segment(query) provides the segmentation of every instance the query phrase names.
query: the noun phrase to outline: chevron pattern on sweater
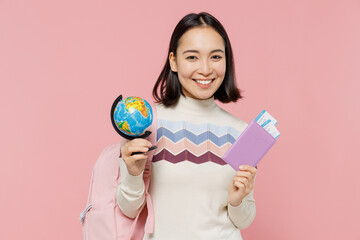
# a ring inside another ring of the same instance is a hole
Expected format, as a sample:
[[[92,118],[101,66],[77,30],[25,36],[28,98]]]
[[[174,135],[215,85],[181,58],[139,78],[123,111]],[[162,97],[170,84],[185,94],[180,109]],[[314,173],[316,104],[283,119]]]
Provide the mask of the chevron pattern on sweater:
[[[153,162],[164,160],[174,163],[178,163],[187,160],[197,164],[199,164],[210,161],[222,165],[226,164],[221,158],[234,142],[241,132],[230,126],[217,126],[209,123],[201,124],[195,124],[183,121],[178,121],[174,122],[158,119],[157,140],[157,148],[153,158]]]
[[[196,164],[199,164],[211,161],[218,164],[223,165],[228,164],[216,155],[211,153],[212,152],[206,152],[202,155],[201,156],[197,156],[193,155],[190,151],[186,150],[185,150],[180,153],[175,155],[165,149],[155,154],[152,161],[155,162],[162,160],[165,160],[175,164],[183,161],[187,160]]]
[[[180,153],[186,149],[196,156],[200,156],[204,154],[205,152],[209,151],[218,156],[219,157],[223,156],[230,147],[232,143],[228,142],[227,142],[220,147],[219,147],[211,141],[207,140],[196,146],[193,142],[186,138],[184,138],[175,143],[169,139],[165,136],[162,136],[158,142],[157,143],[157,147],[159,152],[164,149],[168,150],[170,152],[175,155]]]
[[[195,124],[190,122],[182,121],[169,121],[161,119],[158,119],[158,128],[163,127],[169,130],[174,133],[180,130],[186,129],[196,135],[198,135],[204,132],[209,131],[213,133],[217,136],[221,136],[227,133],[231,134],[235,139],[239,136],[240,132],[236,129],[230,126],[219,126],[208,123],[202,124]],[[230,132],[229,130],[230,127]]]
[[[207,140],[211,141],[215,144],[220,147],[221,146],[228,142],[234,143],[236,139],[230,134],[226,134],[220,137],[214,134],[213,132],[209,131],[204,132],[198,135],[197,135],[190,131],[186,129],[183,129],[176,132],[175,133],[163,127],[162,127],[157,130],[158,141],[160,137],[161,136],[165,136],[169,139],[174,142],[178,142],[180,140],[184,138],[186,138],[193,142],[194,144],[198,145]]]

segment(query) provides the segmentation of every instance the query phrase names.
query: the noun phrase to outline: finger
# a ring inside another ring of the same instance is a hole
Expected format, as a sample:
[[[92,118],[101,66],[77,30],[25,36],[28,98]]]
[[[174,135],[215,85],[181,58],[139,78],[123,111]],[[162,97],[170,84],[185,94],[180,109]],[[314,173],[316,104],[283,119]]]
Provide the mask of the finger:
[[[254,187],[254,179],[250,180],[246,179],[248,178],[238,177],[234,177],[234,181],[239,181],[241,182],[246,186],[247,192],[251,191]]]
[[[250,182],[247,178],[241,177],[234,177],[234,181],[237,181],[243,183],[246,187],[250,187]]]
[[[247,194],[251,192],[252,188],[250,183],[243,179],[239,179],[241,180],[236,180],[234,181],[234,185],[238,186],[235,184],[237,183],[241,183],[243,186],[243,191]]]
[[[249,179],[249,180],[253,178],[253,176],[251,172],[245,171],[237,171],[236,174],[236,176],[241,177],[245,177]]]
[[[253,184],[255,180],[255,175],[252,175],[250,172],[246,171],[239,171],[236,173],[236,177],[242,177],[247,178],[251,186],[252,184],[253,186]]]
[[[147,154],[135,154],[130,157],[132,161],[135,161],[133,162],[143,160],[147,160],[148,156]]]
[[[130,152],[130,156],[132,153],[144,153],[148,152],[148,148],[149,149],[147,146],[139,145],[132,145],[128,147],[128,151]]]
[[[240,189],[244,191],[246,190],[246,187],[242,182],[238,181],[234,181],[233,184],[234,185]]]
[[[250,172],[254,175],[256,174],[257,170],[257,168],[247,165],[240,165],[239,168],[240,171],[246,171]]]
[[[152,143],[149,141],[145,139],[141,138],[135,138],[137,139],[133,139],[131,142],[133,146],[133,144],[136,145],[140,145],[145,147],[149,147],[148,148],[152,146]]]

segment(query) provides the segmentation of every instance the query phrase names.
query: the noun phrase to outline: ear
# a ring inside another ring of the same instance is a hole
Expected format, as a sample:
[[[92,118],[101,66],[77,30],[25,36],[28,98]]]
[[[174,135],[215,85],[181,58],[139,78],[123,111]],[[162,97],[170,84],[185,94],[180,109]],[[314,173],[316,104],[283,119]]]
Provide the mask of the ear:
[[[169,61],[171,69],[173,72],[177,72],[176,58],[175,57],[172,51],[169,55]]]

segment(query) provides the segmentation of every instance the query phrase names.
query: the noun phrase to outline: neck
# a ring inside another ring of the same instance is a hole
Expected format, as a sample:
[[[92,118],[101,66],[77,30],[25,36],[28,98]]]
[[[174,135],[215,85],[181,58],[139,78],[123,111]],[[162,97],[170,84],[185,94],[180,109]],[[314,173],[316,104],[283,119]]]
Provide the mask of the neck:
[[[214,99],[213,95],[211,98],[203,100],[195,99],[188,96],[186,96],[180,95],[179,101],[178,102],[175,107],[184,112],[188,112],[194,114],[204,115],[208,114],[214,110],[217,106],[214,100]]]

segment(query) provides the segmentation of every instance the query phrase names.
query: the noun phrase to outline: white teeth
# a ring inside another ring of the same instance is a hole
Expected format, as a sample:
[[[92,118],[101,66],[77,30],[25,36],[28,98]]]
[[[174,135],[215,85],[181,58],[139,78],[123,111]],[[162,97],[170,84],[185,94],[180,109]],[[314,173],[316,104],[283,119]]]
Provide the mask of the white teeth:
[[[208,84],[212,82],[212,78],[211,80],[197,80],[195,81],[201,84]]]

